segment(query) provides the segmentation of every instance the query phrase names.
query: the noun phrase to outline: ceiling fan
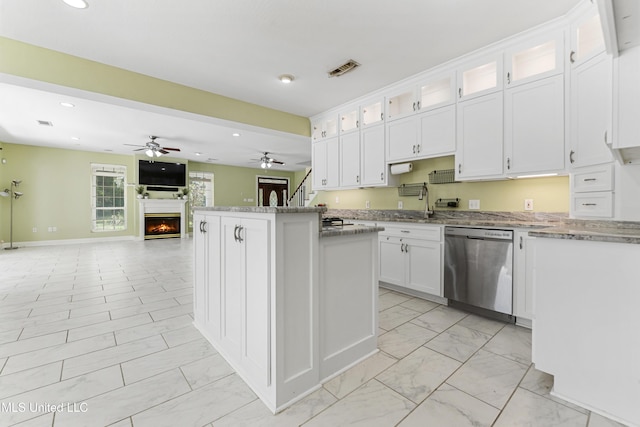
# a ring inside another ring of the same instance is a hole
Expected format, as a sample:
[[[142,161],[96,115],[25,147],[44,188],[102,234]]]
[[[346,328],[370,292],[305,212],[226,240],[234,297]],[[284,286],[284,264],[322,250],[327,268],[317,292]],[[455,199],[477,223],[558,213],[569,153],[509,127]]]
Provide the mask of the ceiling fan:
[[[159,157],[162,155],[167,154],[171,151],[180,152],[181,150],[177,148],[166,147],[162,147],[156,142],[157,136],[149,135],[150,140],[144,146],[131,144],[125,144],[123,145],[142,147],[132,151],[139,151],[146,150],[145,153],[148,157]]]
[[[264,152],[262,157],[259,159],[252,159],[255,161],[259,161],[260,163],[261,168],[265,169],[266,168],[271,168],[273,164],[284,165],[285,165],[285,163],[281,161],[275,159],[269,156],[269,152]]]

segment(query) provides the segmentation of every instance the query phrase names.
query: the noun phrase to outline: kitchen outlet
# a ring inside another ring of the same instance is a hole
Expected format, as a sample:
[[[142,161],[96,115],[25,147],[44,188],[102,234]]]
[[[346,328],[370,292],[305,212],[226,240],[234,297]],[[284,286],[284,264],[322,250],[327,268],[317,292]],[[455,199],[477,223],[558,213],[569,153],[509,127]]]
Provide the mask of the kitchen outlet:
[[[479,210],[480,208],[480,200],[469,200],[469,201],[468,205],[470,210]]]
[[[33,233],[36,233],[37,231],[37,227],[33,227],[32,230]]]
[[[398,201],[398,205],[397,203],[398,209],[403,209],[403,201]]]
[[[335,198],[335,203],[338,204],[339,204],[339,198],[337,195]]]
[[[370,209],[370,202],[368,199],[365,203],[365,207],[366,209]]]
[[[254,199],[252,198],[248,198],[247,201],[250,202],[254,202]]]
[[[53,231],[53,227],[48,227],[48,232],[52,232]]]
[[[533,199],[525,199],[524,202],[524,210],[527,211],[532,211],[533,209]]]

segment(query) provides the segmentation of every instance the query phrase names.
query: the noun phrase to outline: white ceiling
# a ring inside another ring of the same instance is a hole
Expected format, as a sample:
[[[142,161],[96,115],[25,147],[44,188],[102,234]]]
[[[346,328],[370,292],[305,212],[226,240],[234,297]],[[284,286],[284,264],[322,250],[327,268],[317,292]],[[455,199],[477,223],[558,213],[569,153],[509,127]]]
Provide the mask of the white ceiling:
[[[73,9],[59,0],[0,0],[0,36],[6,37],[249,102],[307,117],[564,14],[580,0],[276,0],[88,0],[89,8],[82,10]],[[311,158],[308,139],[197,117],[174,117],[182,114],[133,104],[115,107],[113,99],[101,98],[76,91],[67,95],[78,103],[71,111],[62,111],[58,103],[64,100],[46,93],[62,89],[22,82],[6,82],[0,86],[0,140],[24,144],[72,147],[68,140],[74,132],[82,135],[78,149],[101,150],[105,148],[124,153],[122,143],[144,143],[148,134],[159,135],[161,145],[181,148],[184,158],[199,160],[194,153],[203,152],[204,156],[218,159],[215,163],[249,166],[248,158],[258,157],[259,151],[272,151],[275,158],[287,162],[285,169],[295,170]],[[338,78],[328,78],[326,72],[352,58],[362,65],[353,72]],[[276,79],[279,74],[293,74],[296,81],[285,86]],[[33,126],[34,120],[51,120],[55,127],[47,129]],[[235,128],[243,128],[241,138],[229,137]]]

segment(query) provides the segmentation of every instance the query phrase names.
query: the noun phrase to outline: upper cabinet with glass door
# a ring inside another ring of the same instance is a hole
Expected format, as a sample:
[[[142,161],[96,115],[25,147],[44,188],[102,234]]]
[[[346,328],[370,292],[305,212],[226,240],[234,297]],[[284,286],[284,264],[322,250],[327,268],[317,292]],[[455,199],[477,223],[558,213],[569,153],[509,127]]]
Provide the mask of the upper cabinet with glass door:
[[[313,142],[314,142],[328,138],[334,137],[338,135],[338,114],[330,114],[319,118],[312,123],[311,128],[312,138]]]
[[[501,52],[494,55],[478,59],[470,62],[458,70],[458,100],[462,101],[498,91],[503,89],[503,62]]]
[[[363,128],[374,125],[384,123],[384,101],[382,97],[379,97],[374,99],[363,102],[363,104],[361,107],[361,127]]]
[[[594,6],[573,22],[571,26],[571,51],[569,55],[569,61],[574,67],[579,65],[594,57],[605,50],[605,45],[600,18],[596,7]]]
[[[540,79],[562,73],[564,69],[563,52],[564,54],[564,35],[562,31],[558,31],[534,39],[530,39],[523,43],[515,46],[506,50],[505,55],[505,88],[511,87]]]
[[[358,105],[354,105],[346,108],[346,109],[340,112],[339,117],[340,130],[340,134],[344,134],[355,131],[358,131],[360,127],[360,114]]]
[[[387,97],[387,120],[393,120],[413,114],[426,111],[455,103],[455,90],[456,86],[455,73],[451,72],[428,78],[421,83],[417,85],[405,87]]]

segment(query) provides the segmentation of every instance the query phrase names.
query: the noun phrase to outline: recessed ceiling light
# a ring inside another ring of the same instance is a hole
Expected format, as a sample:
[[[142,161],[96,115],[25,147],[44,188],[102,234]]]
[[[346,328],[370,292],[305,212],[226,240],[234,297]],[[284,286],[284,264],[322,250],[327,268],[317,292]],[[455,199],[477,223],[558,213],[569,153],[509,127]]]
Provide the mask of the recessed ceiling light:
[[[70,108],[75,107],[75,105],[71,103],[67,102],[61,102],[60,104],[61,106]]]
[[[238,132],[234,133],[233,132],[232,136],[237,137],[241,136],[240,135],[240,133],[236,133]]]
[[[285,84],[291,83],[295,78],[292,75],[288,74],[283,74],[278,77],[281,82]]]
[[[80,138],[73,136],[75,137],[71,137],[71,139],[75,141],[79,141],[80,139]]]
[[[198,152],[195,153],[196,156],[199,156],[203,153]]]
[[[83,0],[63,0],[66,4],[70,6],[75,8],[82,9],[87,8],[88,6],[87,2]]]

